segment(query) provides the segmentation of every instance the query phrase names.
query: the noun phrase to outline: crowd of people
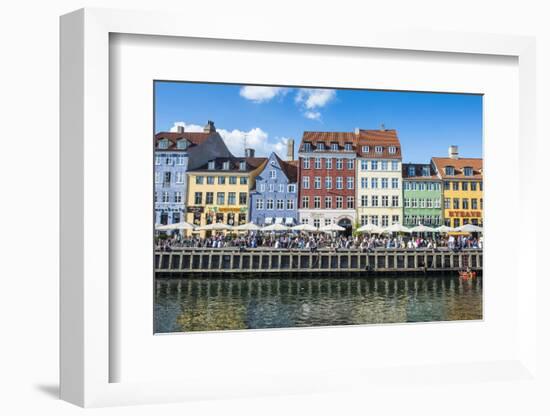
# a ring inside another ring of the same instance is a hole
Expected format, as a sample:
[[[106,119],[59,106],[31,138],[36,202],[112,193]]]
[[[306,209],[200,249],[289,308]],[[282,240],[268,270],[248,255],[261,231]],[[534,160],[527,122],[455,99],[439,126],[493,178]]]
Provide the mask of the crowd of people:
[[[229,234],[225,235],[221,233],[204,238],[196,236],[186,237],[180,235],[164,238],[158,238],[156,242],[156,250],[169,251],[174,249],[189,248],[235,248],[241,250],[264,248],[313,251],[322,250],[336,251],[341,250],[358,250],[365,252],[377,249],[420,249],[433,250],[446,249],[456,251],[464,249],[483,249],[483,237],[475,235],[452,235],[441,234],[428,237],[404,235],[365,235],[347,236],[339,235],[333,236],[323,233],[317,234],[281,235],[252,232],[246,235],[237,236]]]

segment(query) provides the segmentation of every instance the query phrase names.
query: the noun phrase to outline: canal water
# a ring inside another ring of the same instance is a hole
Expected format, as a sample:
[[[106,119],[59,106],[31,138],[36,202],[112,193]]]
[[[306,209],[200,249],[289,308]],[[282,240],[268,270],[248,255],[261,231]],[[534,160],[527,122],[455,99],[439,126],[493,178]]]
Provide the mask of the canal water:
[[[271,275],[265,279],[243,274],[232,278],[219,278],[206,276],[178,279],[156,279],[155,284],[155,296],[154,313],[155,333],[302,327],[463,320],[482,320],[482,277],[464,281],[455,274],[431,276],[402,276],[358,278],[356,274],[325,277],[289,277],[285,275]]]

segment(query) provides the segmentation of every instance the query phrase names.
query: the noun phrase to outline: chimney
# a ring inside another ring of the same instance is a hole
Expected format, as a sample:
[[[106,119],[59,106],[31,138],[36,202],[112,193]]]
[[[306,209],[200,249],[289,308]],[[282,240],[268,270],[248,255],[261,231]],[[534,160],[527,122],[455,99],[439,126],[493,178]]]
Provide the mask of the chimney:
[[[178,125],[177,124],[176,129],[177,133],[184,133],[184,126]]]
[[[360,130],[357,126],[354,131],[356,136],[359,136],[360,132]]]
[[[207,124],[204,128],[203,131],[206,133],[211,133],[216,132],[216,129],[213,121],[209,120],[208,120]]]
[[[458,159],[459,157],[458,146],[454,145],[450,145],[448,149],[448,154],[449,158],[454,159]]]
[[[253,158],[255,154],[255,150],[251,148],[246,148],[245,151],[245,157],[248,158]]]
[[[289,161],[293,161],[294,159],[294,143],[295,145],[294,139],[288,139],[287,144],[287,160]]]
[[[383,122],[380,127],[381,132],[382,131],[385,131],[386,130],[385,125]]]

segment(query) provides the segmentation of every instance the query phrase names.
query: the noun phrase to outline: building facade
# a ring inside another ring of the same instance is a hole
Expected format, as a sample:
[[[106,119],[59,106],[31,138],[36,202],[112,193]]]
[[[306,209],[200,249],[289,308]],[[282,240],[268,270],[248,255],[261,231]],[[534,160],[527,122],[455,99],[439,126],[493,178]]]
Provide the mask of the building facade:
[[[434,227],[442,225],[443,221],[442,212],[442,183],[431,164],[403,164],[402,172],[403,180],[403,225],[410,227],[421,224]]]
[[[359,130],[357,137],[357,214],[360,225],[372,224],[384,227],[397,223],[402,224],[403,218],[403,213],[401,151],[401,145],[395,130],[388,130],[383,127],[379,130]]]
[[[464,225],[469,223],[482,226],[483,224],[483,160],[480,158],[459,158],[458,146],[449,146],[449,157],[432,157],[432,165],[438,176],[442,180],[443,194],[443,217],[445,225],[453,227]]]
[[[154,136],[155,154],[154,179],[155,185],[154,189],[155,223],[162,224],[176,223],[185,220],[187,191],[187,170],[201,165],[210,159],[218,157],[227,157],[231,155],[223,140],[217,132],[213,122],[209,121],[202,132],[185,132],[184,128],[180,126],[176,132],[159,132]]]
[[[232,226],[244,224],[249,221],[249,197],[251,189],[255,187],[255,179],[265,166],[268,159],[253,157],[252,149],[247,149],[248,157],[239,158],[235,157],[216,158],[208,161],[203,165],[187,172],[188,180],[187,207],[187,221],[197,226],[203,226],[214,223],[224,223]],[[201,236],[206,236],[207,232],[201,231]]]
[[[289,226],[296,225],[298,221],[298,210],[297,161],[283,161],[276,153],[272,153],[263,169],[256,178],[255,183],[255,188],[250,195],[250,220],[256,224],[262,226],[278,223],[284,224]]]
[[[319,227],[331,224],[338,224],[346,229],[345,234],[350,234],[356,218],[355,192],[356,180],[356,134],[352,132],[304,132],[299,148],[298,180],[299,184],[299,221]]]

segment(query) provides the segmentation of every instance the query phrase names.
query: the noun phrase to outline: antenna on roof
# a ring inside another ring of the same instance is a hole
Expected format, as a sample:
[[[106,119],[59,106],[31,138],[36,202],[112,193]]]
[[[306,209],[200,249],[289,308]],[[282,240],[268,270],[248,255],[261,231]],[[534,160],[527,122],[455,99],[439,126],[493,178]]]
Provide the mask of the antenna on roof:
[[[246,158],[247,150],[247,133],[244,133],[243,140],[243,154]]]

